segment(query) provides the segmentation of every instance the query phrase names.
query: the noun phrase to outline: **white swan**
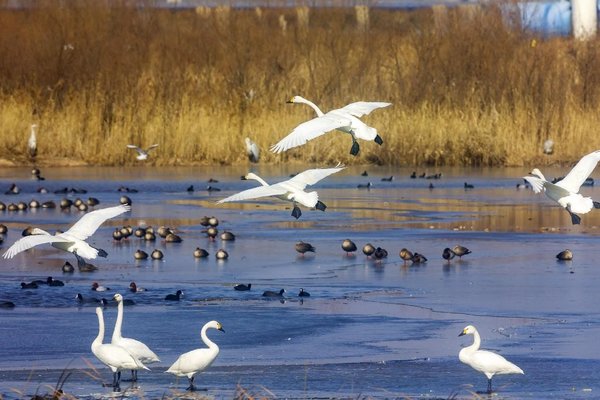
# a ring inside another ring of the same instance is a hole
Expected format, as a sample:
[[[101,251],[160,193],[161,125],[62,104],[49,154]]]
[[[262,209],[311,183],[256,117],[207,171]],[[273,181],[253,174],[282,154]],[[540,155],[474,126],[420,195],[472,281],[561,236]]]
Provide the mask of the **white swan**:
[[[259,160],[260,155],[260,151],[258,145],[249,138],[247,136],[245,139],[246,148],[246,152],[250,161],[256,164]]]
[[[37,124],[32,124],[31,127],[31,131],[30,136],[28,140],[28,150],[31,158],[35,158],[37,151],[36,131],[38,126]]]
[[[581,186],[593,171],[600,160],[600,149],[584,156],[567,175],[561,180],[555,183],[548,182],[540,170],[536,168],[529,173],[534,176],[527,176],[523,177],[526,181],[530,183],[535,193],[545,192],[546,196],[555,201],[569,213],[572,220],[572,224],[580,224],[581,219],[577,214],[586,214],[594,208],[600,208],[600,203],[592,200],[590,197],[583,197],[579,192]]]
[[[300,96],[295,96],[287,102],[290,103],[303,103],[308,105],[313,108],[317,115],[314,119],[305,122],[297,126],[291,133],[276,144],[271,147],[271,151],[275,153],[279,153],[295,147],[303,145],[308,141],[320,136],[330,131],[335,129],[351,135],[353,143],[349,154],[357,155],[359,151],[359,146],[357,139],[373,141],[380,145],[383,143],[375,128],[370,127],[360,120],[359,118],[370,113],[376,109],[386,107],[391,105],[391,103],[383,102],[357,102],[349,104],[342,108],[323,113],[314,103]]]
[[[38,228],[34,228],[31,235],[23,237],[15,242],[3,255],[5,259],[14,257],[17,254],[40,244],[51,243],[53,247],[76,254],[77,258],[95,259],[98,256],[106,258],[107,254],[104,250],[95,248],[84,241],[89,237],[94,234],[101,224],[108,219],[115,217],[131,209],[129,205],[120,205],[118,206],[101,209],[90,212],[81,217],[70,229],[65,232],[52,235],[45,231]]]
[[[210,327],[224,332],[224,330],[219,322],[213,320],[205,324],[201,331],[201,337],[204,344],[208,346],[207,348],[196,349],[181,355],[170,367],[166,372],[179,376],[187,376],[190,384],[187,390],[193,391],[195,390],[194,381],[195,374],[201,372],[209,367],[219,354],[219,347],[207,337],[206,332]]]
[[[128,144],[127,147],[128,148],[136,150],[138,154],[135,159],[142,161],[147,159],[149,155],[149,151],[159,146],[158,144],[154,144],[149,147],[145,150],[139,147],[134,145]]]
[[[301,215],[301,211],[297,204],[298,203],[310,208],[315,208],[324,211],[327,206],[319,200],[317,191],[305,193],[304,189],[308,186],[313,185],[326,177],[339,171],[346,168],[339,163],[337,167],[322,169],[310,169],[296,175],[291,179],[270,185],[265,181],[254,173],[250,173],[245,176],[245,179],[251,179],[259,181],[262,186],[246,190],[228,197],[217,202],[220,203],[238,201],[273,196],[283,200],[292,202],[294,206],[292,214],[297,220]]]
[[[474,326],[470,325],[463,329],[459,336],[471,334],[475,337],[472,345],[464,348],[459,353],[459,357],[460,361],[470,366],[476,370],[486,375],[488,382],[487,392],[492,394],[492,379],[495,374],[524,374],[523,370],[514,364],[508,361],[503,357],[495,353],[484,350],[479,350],[481,341],[480,335]]]
[[[124,338],[121,333],[123,317],[123,298],[121,294],[117,293],[112,297],[117,303],[117,319],[114,328],[111,343],[115,345],[123,347],[144,364],[148,364],[161,361],[158,356],[143,343],[137,340],[129,338]],[[132,380],[137,382],[137,370],[132,369]]]
[[[149,370],[143,363],[123,347],[112,344],[103,344],[104,330],[104,321],[102,309],[97,306],[96,311],[98,318],[99,328],[98,335],[92,343],[91,349],[96,358],[111,369],[113,373],[113,391],[120,391],[120,386],[121,370],[133,370],[144,369]]]

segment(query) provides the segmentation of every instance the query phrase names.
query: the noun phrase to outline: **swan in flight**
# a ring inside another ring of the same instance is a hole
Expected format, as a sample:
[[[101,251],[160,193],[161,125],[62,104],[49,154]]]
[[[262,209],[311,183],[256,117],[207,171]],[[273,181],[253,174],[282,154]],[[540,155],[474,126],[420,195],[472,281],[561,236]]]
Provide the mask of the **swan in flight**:
[[[346,167],[340,164],[334,168],[316,169],[310,169],[296,175],[288,180],[270,185],[265,181],[254,173],[249,173],[244,178],[256,180],[261,183],[261,186],[246,190],[228,197],[217,202],[220,203],[246,200],[264,197],[274,196],[285,201],[289,201],[293,203],[293,210],[291,215],[298,219],[301,215],[301,211],[297,204],[297,202],[309,208],[315,208],[324,211],[327,206],[318,199],[318,193],[315,191],[306,193],[304,190],[307,186],[313,185],[326,177],[340,171]]]
[[[113,344],[124,348],[131,354],[144,364],[148,364],[161,361],[158,356],[143,343],[134,339],[122,337],[121,331],[123,319],[123,298],[121,294],[117,293],[112,297],[117,303],[117,318],[115,324],[111,342]],[[137,370],[132,368],[132,380],[137,382]]]
[[[595,168],[600,158],[600,149],[584,156],[566,176],[561,180],[555,183],[548,182],[538,168],[531,171],[530,176],[523,177],[532,187],[535,193],[545,192],[546,196],[555,201],[569,213],[573,224],[580,224],[581,218],[576,214],[586,214],[594,208],[600,208],[600,203],[593,200],[589,197],[583,197],[579,192],[580,188]]]
[[[32,124],[31,127],[31,131],[30,136],[28,140],[28,148],[29,154],[31,158],[35,158],[37,154],[37,149],[36,132],[38,125],[36,124]]]
[[[201,331],[201,336],[203,343],[209,347],[207,348],[196,349],[181,355],[170,367],[166,372],[179,376],[187,376],[189,381],[189,386],[186,390],[195,391],[194,380],[195,374],[201,372],[209,367],[219,354],[219,347],[207,337],[206,333],[209,328],[216,329],[225,332],[222,326],[219,322],[213,320],[205,324]]]
[[[3,258],[8,259],[21,252],[41,244],[51,243],[53,247],[69,252],[74,253],[77,258],[94,259],[99,256],[106,257],[107,255],[106,251],[96,248],[84,241],[96,232],[102,223],[108,219],[115,217],[130,210],[130,206],[126,205],[120,205],[118,206],[95,210],[84,215],[67,231],[53,235],[39,228],[34,228],[30,235],[23,237],[15,242],[3,255]]]
[[[275,153],[280,153],[289,149],[303,145],[308,141],[318,137],[332,130],[336,129],[342,132],[350,134],[352,138],[352,146],[349,153],[356,156],[359,152],[359,145],[357,139],[373,141],[380,145],[384,142],[378,134],[376,129],[367,125],[358,118],[367,115],[375,109],[391,106],[391,103],[383,102],[366,102],[362,101],[349,104],[342,108],[323,113],[314,103],[300,96],[295,96],[287,102],[290,103],[303,103],[308,105],[316,112],[317,117],[298,125],[291,133],[276,144],[271,147],[271,151]]]
[[[120,386],[121,370],[133,370],[144,369],[149,370],[143,363],[123,347],[112,344],[103,344],[104,330],[105,332],[103,313],[101,308],[97,306],[96,311],[98,318],[99,328],[98,335],[92,343],[91,349],[96,358],[111,369],[113,373],[113,391],[120,391]]]
[[[492,394],[492,379],[495,374],[524,374],[523,370],[514,364],[508,361],[503,357],[493,352],[485,350],[480,350],[481,339],[477,330],[474,326],[470,325],[463,329],[459,336],[468,335],[470,334],[474,336],[474,341],[472,345],[464,348],[459,352],[459,357],[460,361],[470,366],[476,370],[486,375],[488,382],[487,392]]]
[[[258,145],[253,141],[250,138],[246,137],[245,140],[246,148],[246,152],[250,162],[255,163],[259,162],[260,155],[260,151]]]
[[[128,144],[127,147],[128,148],[136,150],[138,154],[135,159],[142,161],[147,159],[149,155],[148,153],[153,149],[159,146],[157,145],[159,144],[154,144],[149,147],[145,150],[139,147],[134,145]]]

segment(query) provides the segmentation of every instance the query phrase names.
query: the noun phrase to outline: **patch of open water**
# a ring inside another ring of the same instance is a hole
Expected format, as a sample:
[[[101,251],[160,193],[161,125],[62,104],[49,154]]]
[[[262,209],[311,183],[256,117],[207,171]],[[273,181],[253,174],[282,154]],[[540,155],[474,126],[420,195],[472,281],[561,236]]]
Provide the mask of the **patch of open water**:
[[[458,351],[472,339],[456,337],[465,325],[474,324],[482,334],[483,347],[501,353],[524,370],[526,374],[495,377],[496,398],[599,398],[600,348],[593,346],[600,330],[598,278],[600,212],[590,212],[579,226],[571,226],[568,214],[542,196],[514,188],[526,171],[519,169],[447,169],[440,180],[410,179],[411,170],[368,167],[369,177],[360,176],[363,168],[348,168],[314,186],[328,207],[325,212],[304,210],[301,219],[293,220],[288,204],[273,200],[217,205],[216,200],[254,185],[238,178],[247,172],[244,168],[213,168],[49,168],[42,171],[47,181],[32,181],[26,168],[0,170],[0,188],[15,181],[23,191],[17,196],[0,195],[0,201],[59,200],[66,195],[36,193],[40,185],[53,191],[65,187],[85,188],[89,192],[68,197],[97,197],[102,208],[119,202],[118,186],[132,187],[133,212],[106,222],[90,240],[110,254],[108,258],[91,261],[100,269],[92,273],[62,274],[61,265],[73,256],[43,245],[0,263],[0,300],[13,300],[15,309],[0,309],[0,394],[5,398],[29,398],[36,392],[47,393],[65,369],[73,370],[63,389],[78,398],[111,397],[111,390],[100,385],[111,380],[110,371],[95,359],[89,348],[98,331],[94,306],[79,306],[74,295],[110,299],[116,291],[137,303],[125,308],[124,335],[144,341],[162,358],[124,396],[133,398],[196,397],[183,391],[188,384],[164,372],[179,354],[201,346],[199,331],[205,322],[216,318],[227,332],[209,331],[209,335],[222,349],[214,365],[196,378],[198,386],[209,388],[198,396],[228,398],[237,395],[295,398],[333,397],[422,398],[473,398],[475,391],[485,389],[485,376],[458,362]],[[10,227],[1,248],[7,249],[29,224],[51,230],[68,227],[83,214],[56,208],[1,213],[0,221]],[[147,242],[134,238],[114,243],[111,234],[116,226],[174,226],[183,243]],[[350,237],[360,248],[367,242],[388,249],[389,257],[379,264],[359,252],[349,257],[341,250],[341,241]],[[236,233],[235,242],[208,241],[199,220],[205,214],[219,217],[220,227]],[[65,286],[22,290],[18,283],[51,276],[65,281]],[[422,266],[405,265],[397,254],[402,247],[425,254],[430,260]],[[474,252],[448,263],[441,258],[442,249],[461,243]],[[149,252],[158,247],[165,253],[163,261],[135,261],[132,254],[139,248]],[[257,172],[271,182],[285,179],[292,170],[262,167]],[[301,257],[293,249],[299,239],[314,244],[317,253]],[[264,300],[261,291],[287,289],[284,300]],[[572,262],[558,262],[554,255],[567,247],[576,254]],[[117,311],[109,306],[105,311],[108,341]],[[181,301],[170,305],[162,299],[180,288],[185,294]],[[197,261],[192,254],[196,247],[206,248],[211,256]],[[149,291],[133,294],[126,289],[132,280]],[[219,192],[205,191],[209,177],[218,179]],[[226,249],[231,257],[221,262],[213,257],[218,248]],[[251,292],[235,292],[233,284],[252,283]],[[92,281],[113,289],[108,292],[92,292]],[[296,296],[301,287],[312,295],[302,300]],[[371,191],[356,187],[371,180]],[[593,186],[583,191],[599,199]],[[465,191],[465,180],[476,187]],[[196,190],[191,194],[185,190],[192,184]],[[391,183],[380,180],[395,175]]]

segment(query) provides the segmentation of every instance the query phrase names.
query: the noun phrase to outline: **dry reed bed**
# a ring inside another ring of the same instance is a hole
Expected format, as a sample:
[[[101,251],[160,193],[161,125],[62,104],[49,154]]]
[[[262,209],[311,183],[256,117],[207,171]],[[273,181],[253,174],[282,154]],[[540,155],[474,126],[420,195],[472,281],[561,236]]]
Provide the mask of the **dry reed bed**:
[[[367,163],[406,165],[521,165],[533,163],[572,162],[586,152],[600,148],[598,107],[600,103],[600,41],[578,42],[568,38],[537,38],[519,28],[516,22],[509,28],[498,7],[433,8],[410,12],[360,8],[281,8],[236,10],[226,7],[175,12],[122,5],[105,6],[94,0],[67,3],[62,7],[49,0],[30,10],[0,10],[0,158],[23,162],[30,123],[39,123],[39,158],[42,163],[66,157],[94,164],[135,164],[133,152],[124,148],[126,144],[160,144],[151,161],[159,165],[244,163],[243,137],[250,136],[262,146],[264,162]],[[339,133],[327,135],[279,156],[265,151],[299,123],[312,117],[312,110],[303,105],[286,105],[284,101],[298,93],[328,110],[356,100],[391,101],[394,106],[374,112],[365,120],[379,130],[385,144],[364,143],[358,158],[349,156],[350,139]],[[541,143],[550,136],[557,144],[554,156],[541,157]]]

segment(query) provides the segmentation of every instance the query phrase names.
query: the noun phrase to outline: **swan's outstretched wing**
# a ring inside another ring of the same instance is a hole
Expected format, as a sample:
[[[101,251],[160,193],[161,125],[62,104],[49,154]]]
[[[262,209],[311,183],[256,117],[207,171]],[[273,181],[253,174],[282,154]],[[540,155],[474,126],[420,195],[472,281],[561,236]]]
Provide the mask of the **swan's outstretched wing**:
[[[150,146],[144,151],[147,153],[151,150],[159,146],[159,144],[154,144]]]
[[[359,118],[363,116],[363,115],[367,115],[375,109],[387,107],[393,103],[381,102],[366,102],[362,101],[353,103],[347,105],[340,110],[342,110],[349,113],[354,116]]]
[[[130,205],[121,205],[97,210],[87,213],[82,217],[68,230],[64,234],[81,240],[85,240],[93,234],[100,226],[103,223],[108,219],[115,217],[131,209]]]
[[[302,190],[307,186],[313,185],[326,177],[339,171],[345,168],[345,166],[338,164],[339,165],[333,168],[314,169],[310,169],[298,174],[289,180],[280,184],[290,184],[299,189]]]
[[[41,244],[51,243],[58,242],[70,242],[66,239],[51,235],[39,234],[41,235],[32,235],[26,236],[18,240],[3,254],[3,258],[8,259],[13,257],[20,252],[24,251]]]
[[[532,187],[534,193],[539,193],[543,191],[544,189],[544,183],[546,183],[546,181],[537,177],[528,175],[529,176],[524,176],[523,179],[527,181]]]
[[[578,193],[581,186],[593,171],[600,160],[600,150],[597,150],[581,158],[581,159],[569,173],[560,181],[555,184],[573,193]]]
[[[268,186],[261,186],[246,190],[236,194],[232,195],[217,202],[218,204],[226,202],[239,201],[272,196],[276,196],[286,194],[287,190],[279,184],[276,184]]]
[[[303,145],[308,141],[320,136],[332,130],[343,127],[350,127],[351,123],[350,119],[328,114],[324,115],[305,122],[297,126],[291,133],[276,144],[271,147],[271,151],[275,153],[280,153],[289,149]]]

